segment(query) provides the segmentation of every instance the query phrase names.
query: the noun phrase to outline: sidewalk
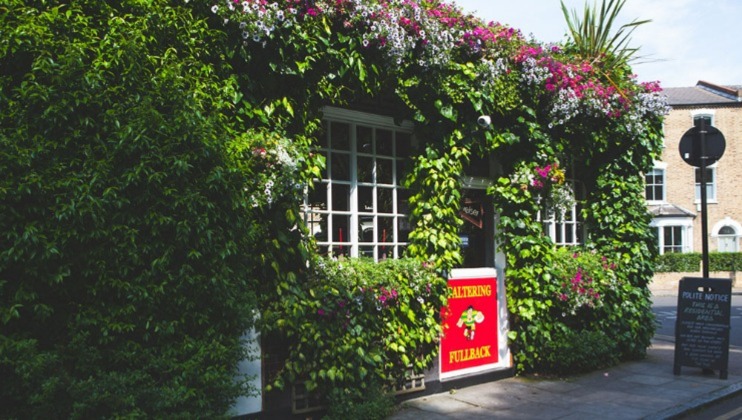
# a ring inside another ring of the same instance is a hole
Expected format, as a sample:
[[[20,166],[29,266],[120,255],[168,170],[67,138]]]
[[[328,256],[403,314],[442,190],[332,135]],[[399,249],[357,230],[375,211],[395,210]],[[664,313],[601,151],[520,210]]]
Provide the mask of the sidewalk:
[[[716,400],[742,391],[742,347],[730,347],[728,376],[726,380],[719,379],[718,371],[713,375],[704,375],[700,369],[683,366],[680,375],[673,375],[674,347],[674,337],[655,336],[644,360],[624,363],[611,368],[562,380],[514,377],[444,393],[409,400],[400,404],[400,410],[391,416],[392,420],[483,419],[593,419],[669,419]]]

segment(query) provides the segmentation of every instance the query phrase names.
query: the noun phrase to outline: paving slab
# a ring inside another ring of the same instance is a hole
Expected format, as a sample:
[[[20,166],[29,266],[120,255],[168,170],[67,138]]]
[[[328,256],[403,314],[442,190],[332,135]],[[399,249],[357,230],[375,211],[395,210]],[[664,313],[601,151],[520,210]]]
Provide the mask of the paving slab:
[[[719,379],[718,374],[710,375],[697,368],[683,367],[680,375],[673,374],[674,344],[669,337],[655,337],[644,360],[623,363],[611,368],[562,379],[535,377],[513,377],[409,400],[400,404],[398,411],[391,416],[391,420],[488,419],[570,419],[669,419],[714,401],[742,391],[742,348],[730,347],[729,358],[728,379]]]

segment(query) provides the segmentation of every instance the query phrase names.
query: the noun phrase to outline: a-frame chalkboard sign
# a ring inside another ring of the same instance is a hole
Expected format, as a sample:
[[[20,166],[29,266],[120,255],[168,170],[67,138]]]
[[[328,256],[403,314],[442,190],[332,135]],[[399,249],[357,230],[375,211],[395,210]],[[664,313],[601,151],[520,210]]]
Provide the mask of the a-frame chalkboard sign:
[[[732,282],[730,279],[706,278],[695,278],[685,277],[680,280],[678,293],[677,316],[675,332],[674,374],[679,376],[682,366],[688,366],[701,368],[705,370],[719,370],[721,379],[727,379],[728,375],[729,342]]]

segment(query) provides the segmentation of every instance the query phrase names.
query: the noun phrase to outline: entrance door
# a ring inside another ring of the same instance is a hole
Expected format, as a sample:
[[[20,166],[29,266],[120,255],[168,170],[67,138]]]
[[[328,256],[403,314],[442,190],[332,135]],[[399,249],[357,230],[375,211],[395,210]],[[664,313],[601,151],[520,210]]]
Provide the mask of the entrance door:
[[[460,236],[462,240],[462,252],[464,259],[462,268],[494,267],[494,230],[493,207],[491,198],[487,196],[484,190],[474,189],[465,189],[462,200],[460,214],[464,222],[460,229]]]

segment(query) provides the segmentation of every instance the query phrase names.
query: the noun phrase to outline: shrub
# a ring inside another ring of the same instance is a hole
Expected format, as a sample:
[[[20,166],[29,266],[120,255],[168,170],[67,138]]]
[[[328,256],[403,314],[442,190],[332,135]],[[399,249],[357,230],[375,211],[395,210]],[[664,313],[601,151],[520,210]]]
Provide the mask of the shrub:
[[[336,388],[331,390],[328,397],[328,411],[324,419],[329,420],[364,419],[365,420],[382,420],[391,415],[394,409],[394,398],[388,393],[384,392],[383,388],[377,384],[370,384],[363,393],[359,393],[357,389],[352,390]]]
[[[656,267],[656,272],[698,272],[701,268],[701,254],[697,253],[666,253],[658,256]]]
[[[417,261],[408,259],[390,260],[375,263],[371,260],[359,259],[336,261],[319,258],[312,262],[309,278],[279,285],[280,298],[274,301],[264,313],[263,320],[264,329],[270,334],[281,337],[288,345],[288,357],[279,376],[271,379],[274,386],[283,387],[284,383],[304,382],[308,390],[316,390],[327,397],[331,390],[356,401],[377,386],[389,390],[404,381],[404,372],[410,369],[418,373],[431,366],[437,350],[440,331],[440,311],[445,303],[446,281]]]
[[[656,272],[699,272],[702,268],[702,253],[666,253],[657,257]],[[736,271],[742,267],[742,253],[709,252],[709,271]]]
[[[221,76],[218,36],[187,10],[164,1],[74,2],[55,7],[52,2],[5,1],[0,21],[0,157],[0,351],[0,406],[10,418],[223,417],[236,396],[247,393],[235,372],[239,361],[245,356],[240,336],[251,326],[255,301],[251,254],[256,231],[245,188],[249,181],[227,158],[223,145],[234,136],[230,114],[236,89],[233,80]]]
[[[736,271],[742,268],[742,253],[732,253],[714,252],[709,254],[709,265],[710,271]]]
[[[614,340],[602,331],[592,331],[584,330],[580,331],[564,328],[551,335],[551,339],[546,341],[543,346],[543,356],[536,366],[537,371],[548,374],[563,375],[570,375],[587,372],[615,365],[619,362],[619,354]]]

